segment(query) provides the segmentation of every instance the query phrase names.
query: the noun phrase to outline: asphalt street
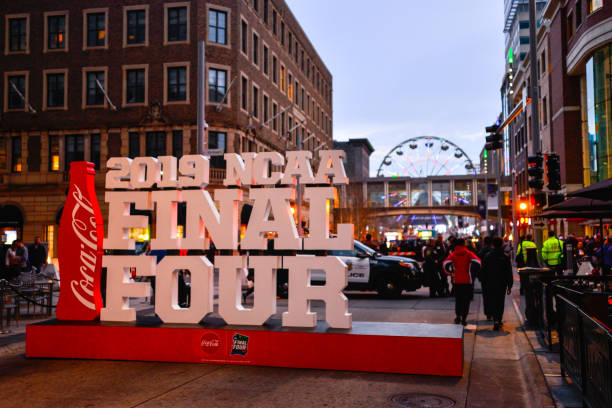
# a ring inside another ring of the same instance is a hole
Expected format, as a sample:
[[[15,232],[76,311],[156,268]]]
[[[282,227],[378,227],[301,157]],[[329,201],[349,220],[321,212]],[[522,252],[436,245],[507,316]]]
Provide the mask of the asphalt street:
[[[138,362],[37,359],[27,359],[23,354],[22,342],[16,341],[10,352],[0,353],[0,407],[53,407],[58,406],[81,407],[220,407],[239,406],[266,407],[324,407],[328,406],[375,407],[392,407],[407,399],[406,394],[417,394],[441,403],[450,399],[456,407],[541,407],[554,406],[539,365],[522,329],[510,296],[506,298],[505,326],[501,332],[494,332],[482,314],[481,295],[476,293],[464,333],[464,370],[462,378],[335,371],[329,371],[260,367]],[[395,300],[381,300],[373,293],[349,293],[350,307],[354,321],[451,323],[454,317],[454,298],[429,298],[426,290],[422,289]],[[143,314],[153,313],[151,308],[144,302],[137,305]],[[278,319],[288,303],[281,299],[278,303]],[[320,312],[318,318],[323,319],[322,304],[316,304],[314,310]]]

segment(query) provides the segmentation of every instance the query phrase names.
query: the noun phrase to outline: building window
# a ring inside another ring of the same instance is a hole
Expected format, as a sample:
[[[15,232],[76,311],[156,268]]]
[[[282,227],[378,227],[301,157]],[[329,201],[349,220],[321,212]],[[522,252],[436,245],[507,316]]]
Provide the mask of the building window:
[[[290,31],[288,34],[288,52],[291,57],[292,53],[292,45],[293,43],[292,38],[292,34]]]
[[[576,26],[577,27],[579,27],[581,25],[582,21],[582,4],[581,0],[577,0],[575,6]]]
[[[147,43],[147,9],[128,9],[125,14],[124,23],[125,34],[124,43],[128,45],[143,45]]]
[[[86,15],[87,27],[87,47],[104,47],[106,42],[106,13],[90,13]]]
[[[263,119],[264,123],[267,122],[269,114],[268,109],[268,105],[269,99],[267,95],[264,95],[263,98]]]
[[[21,136],[11,137],[11,166],[12,172],[22,172],[22,151]]]
[[[266,75],[268,75],[268,65],[269,51],[267,46],[265,44],[263,47],[263,63],[262,61],[263,69],[263,73]]]
[[[253,9],[257,12],[259,9],[259,1],[257,0],[253,0]]]
[[[247,23],[243,20],[242,19],[241,26],[241,50],[243,53],[248,55],[247,52],[247,42],[248,42],[247,38],[247,34],[248,28]]]
[[[182,130],[173,130],[172,135],[172,156],[179,158],[183,156],[183,134]]]
[[[258,100],[259,95],[258,93],[259,89],[255,86],[253,86],[253,101],[252,114],[254,118],[258,118],[259,116],[259,109],[258,111],[259,105],[259,98]]]
[[[101,139],[99,133],[90,135],[90,160],[94,165],[94,169],[99,170],[100,168],[100,145]]]
[[[602,8],[603,6],[603,0],[588,0],[588,10],[589,14],[594,12]]]
[[[105,88],[105,71],[91,71],[86,73],[87,94],[86,95],[86,105],[91,106],[99,106],[104,105],[105,99],[102,89]]]
[[[167,7],[167,42],[183,42],[187,41],[187,6],[183,6],[179,7]]]
[[[221,44],[226,45],[227,43],[226,33],[227,25],[227,14],[226,12],[210,9],[209,12],[209,42]]]
[[[47,17],[47,49],[52,50],[65,49],[66,41],[66,15],[52,15]]]
[[[187,100],[187,78],[186,67],[167,67],[167,102],[178,102]]]
[[[268,6],[269,0],[263,0],[263,20],[265,24],[268,24]]]
[[[285,92],[286,90],[286,76],[285,67],[283,66],[281,66],[280,73],[280,83],[281,91]]]
[[[54,172],[60,170],[60,153],[59,140],[59,136],[55,135],[49,135],[49,154],[48,167],[49,171]]]
[[[141,103],[145,103],[145,69],[129,69],[125,71],[126,89],[126,103],[129,104]]]
[[[209,71],[209,101],[211,102],[218,103],[222,102],[225,96],[226,92],[227,71],[223,70],[210,68]]]
[[[26,75],[12,75],[7,77],[7,90],[8,94],[7,107],[8,110],[25,110],[26,86]]]
[[[145,155],[149,157],[166,156],[166,133],[162,131],[155,131],[153,132],[146,132],[146,144],[145,148],[146,152]]]
[[[213,149],[217,149],[225,152],[226,146],[226,133],[222,132],[210,131],[208,141],[208,148],[212,150]],[[210,168],[225,169],[225,162],[222,155],[220,156],[212,156],[210,160]]]
[[[548,114],[547,103],[547,99],[545,96],[543,99],[542,105],[543,111],[542,109],[543,117],[543,125],[546,126],[548,121]]]
[[[280,27],[280,31],[281,45],[284,45],[285,41],[285,27],[284,22],[281,21]]]
[[[568,39],[572,37],[574,33],[574,17],[573,13],[569,13],[567,17],[567,37]]]
[[[272,29],[273,35],[277,36],[277,12],[278,11],[274,10],[272,12]]]
[[[520,20],[519,23],[519,29],[528,29],[529,27],[529,21],[527,20]]]
[[[65,140],[65,170],[68,171],[70,170],[70,163],[74,161],[84,161],[84,139],[83,135],[66,135]]]
[[[247,86],[248,81],[246,77],[242,77],[241,80],[241,108],[246,111],[248,111],[248,105],[247,107],[248,101],[248,90]]]
[[[23,52],[27,51],[28,32],[27,31],[27,17],[21,18],[8,18],[8,52]]]
[[[255,65],[259,65],[258,50],[259,52],[259,39],[257,35],[258,34],[253,33],[253,39],[252,37],[253,43],[253,62]]]
[[[65,106],[65,73],[50,73],[46,75],[46,87],[47,91],[46,98],[46,108],[57,108]]]
[[[278,80],[277,67],[278,63],[277,62],[277,58],[278,57],[274,56],[272,58],[272,80],[274,84],[277,84]]]
[[[129,135],[129,141],[128,139],[129,147],[128,154],[130,159],[140,156],[140,136],[138,132],[130,132]]]

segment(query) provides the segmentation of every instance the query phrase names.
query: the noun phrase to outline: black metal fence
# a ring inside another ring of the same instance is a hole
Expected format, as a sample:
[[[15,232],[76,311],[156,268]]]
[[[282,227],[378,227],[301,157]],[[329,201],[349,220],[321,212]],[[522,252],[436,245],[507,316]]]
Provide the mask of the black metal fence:
[[[9,282],[5,280],[0,280],[0,332],[4,332],[4,327],[12,321],[18,322],[25,315],[42,315],[51,316],[53,305],[53,281],[44,281],[38,282],[29,280]]]
[[[560,355],[562,375],[567,374],[581,390],[585,403],[590,407],[597,408],[612,407],[612,330],[600,320],[589,315],[576,304],[562,295],[556,294],[556,304],[559,321],[564,323],[558,325],[558,330],[560,346]]]

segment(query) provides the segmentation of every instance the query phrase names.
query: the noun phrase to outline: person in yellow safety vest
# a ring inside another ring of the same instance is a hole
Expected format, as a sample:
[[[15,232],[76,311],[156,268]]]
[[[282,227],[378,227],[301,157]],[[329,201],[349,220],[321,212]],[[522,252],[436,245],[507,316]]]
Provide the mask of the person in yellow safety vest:
[[[528,248],[536,248],[537,252],[537,248],[536,244],[532,241],[533,238],[531,234],[527,234],[529,235],[526,235],[525,239],[520,242],[517,249],[517,257],[520,256],[522,257],[523,265],[527,265],[528,252]],[[520,257],[517,261],[517,263],[521,261]]]
[[[541,254],[543,261],[550,267],[555,270],[559,268],[561,263],[563,251],[563,241],[559,240],[555,235],[554,231],[550,230],[549,233],[549,237],[543,244]]]

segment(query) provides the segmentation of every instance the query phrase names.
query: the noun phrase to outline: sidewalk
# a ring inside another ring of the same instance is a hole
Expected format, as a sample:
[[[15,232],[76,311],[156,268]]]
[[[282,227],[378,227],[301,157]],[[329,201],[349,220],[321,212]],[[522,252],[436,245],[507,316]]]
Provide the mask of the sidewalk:
[[[0,401],[28,406],[56,405],[69,401],[75,406],[213,406],[232,406],[247,405],[257,407],[291,406],[298,407],[323,406],[392,406],[391,397],[417,393],[452,399],[457,407],[554,407],[562,392],[557,392],[554,401],[547,385],[549,366],[543,373],[538,349],[534,351],[513,305],[513,297],[507,296],[503,331],[492,331],[492,322],[486,321],[482,309],[482,296],[476,291],[464,333],[464,371],[462,377],[446,377],[257,367],[163,363],[37,359],[24,359],[23,324],[10,335],[0,335],[0,380],[5,386],[0,389]],[[454,298],[429,298],[425,288],[396,300],[382,300],[371,294],[349,293],[351,311],[355,321],[380,321],[450,323],[454,317]],[[134,302],[139,314],[152,315],[153,307],[147,301]],[[278,317],[286,309],[287,300],[278,300]],[[322,304],[315,302],[313,310],[322,312]],[[512,295],[518,297],[518,284]]]

